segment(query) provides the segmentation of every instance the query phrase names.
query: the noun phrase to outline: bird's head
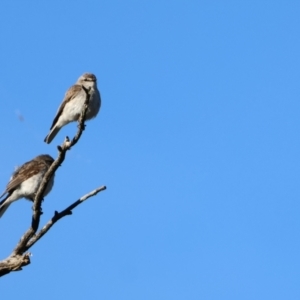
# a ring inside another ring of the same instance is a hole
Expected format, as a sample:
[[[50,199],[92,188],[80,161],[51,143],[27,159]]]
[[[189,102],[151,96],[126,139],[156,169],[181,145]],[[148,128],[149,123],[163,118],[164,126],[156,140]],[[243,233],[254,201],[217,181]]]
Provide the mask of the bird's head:
[[[77,84],[83,85],[86,88],[93,88],[97,86],[97,79],[95,75],[91,73],[83,73],[85,74],[81,75],[77,81]]]

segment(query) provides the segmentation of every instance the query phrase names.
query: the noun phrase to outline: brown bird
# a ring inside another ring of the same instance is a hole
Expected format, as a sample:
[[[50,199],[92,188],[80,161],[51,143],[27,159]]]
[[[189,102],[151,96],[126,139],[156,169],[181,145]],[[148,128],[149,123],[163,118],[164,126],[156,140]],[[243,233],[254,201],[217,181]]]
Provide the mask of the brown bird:
[[[101,103],[101,99],[100,94],[97,88],[97,80],[95,75],[90,73],[85,73],[77,80],[76,84],[69,88],[65,95],[64,99],[60,106],[54,119],[49,133],[44,140],[48,145],[50,143],[62,127],[71,122],[79,119],[83,106],[87,96],[86,91],[89,90],[90,98],[88,107],[86,115],[86,120],[94,118],[98,113],[100,109]]]
[[[0,217],[2,216],[11,203],[21,198],[25,198],[33,202],[36,193],[40,185],[44,175],[52,164],[54,160],[51,156],[47,155],[39,155],[32,160],[25,163],[16,170],[13,174],[4,192],[0,197],[1,199],[6,193],[7,195],[0,203]],[[46,188],[44,192],[45,197],[51,190],[53,186],[54,180],[54,175],[48,183]]]

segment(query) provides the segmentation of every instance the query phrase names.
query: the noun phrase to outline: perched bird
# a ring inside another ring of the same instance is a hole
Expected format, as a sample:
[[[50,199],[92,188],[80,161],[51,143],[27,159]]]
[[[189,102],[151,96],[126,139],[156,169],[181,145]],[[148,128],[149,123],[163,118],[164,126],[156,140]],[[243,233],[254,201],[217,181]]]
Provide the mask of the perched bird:
[[[87,95],[87,90],[89,90],[90,96],[89,104],[86,115],[86,120],[94,118],[98,113],[100,109],[101,103],[101,99],[100,94],[97,88],[97,80],[95,75],[90,73],[85,73],[81,76],[80,76],[75,85],[74,85],[68,89],[54,119],[49,133],[44,140],[48,145],[50,143],[62,127],[70,122],[78,120],[82,111],[83,105],[86,99]]]
[[[47,155],[39,155],[32,160],[25,163],[16,170],[13,174],[4,192],[0,197],[1,199],[6,193],[7,195],[0,203],[0,217],[2,216],[11,203],[21,198],[25,198],[33,202],[36,193],[40,185],[44,175],[52,164],[54,160],[51,156]],[[53,186],[54,180],[54,175],[48,183],[44,193],[44,197],[50,192]]]

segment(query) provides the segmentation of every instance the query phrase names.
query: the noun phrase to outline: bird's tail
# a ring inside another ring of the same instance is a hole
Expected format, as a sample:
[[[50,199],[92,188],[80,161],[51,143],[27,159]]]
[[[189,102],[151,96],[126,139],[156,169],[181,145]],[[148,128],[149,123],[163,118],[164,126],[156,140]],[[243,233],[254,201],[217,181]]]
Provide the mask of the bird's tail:
[[[54,126],[51,130],[49,134],[45,137],[44,142],[46,142],[48,144],[52,143],[51,142],[57,134],[59,132],[60,128],[61,127]]]
[[[0,219],[5,212],[12,202],[8,200],[8,199],[10,195],[9,195],[6,197],[0,202]]]

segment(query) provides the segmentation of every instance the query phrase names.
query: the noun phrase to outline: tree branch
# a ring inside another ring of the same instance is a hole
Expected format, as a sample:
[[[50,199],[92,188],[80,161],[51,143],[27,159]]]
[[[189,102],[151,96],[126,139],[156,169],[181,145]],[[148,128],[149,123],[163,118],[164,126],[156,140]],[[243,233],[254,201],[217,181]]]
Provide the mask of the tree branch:
[[[49,220],[43,228],[33,237],[32,236],[31,240],[27,243],[25,252],[26,251],[36,243],[43,235],[47,233],[52,226],[59,220],[64,217],[72,214],[72,210],[80,204],[82,203],[89,198],[93,196],[106,189],[106,186],[102,186],[98,188],[83,196],[72,204],[62,211],[58,213],[56,210],[51,220]]]

